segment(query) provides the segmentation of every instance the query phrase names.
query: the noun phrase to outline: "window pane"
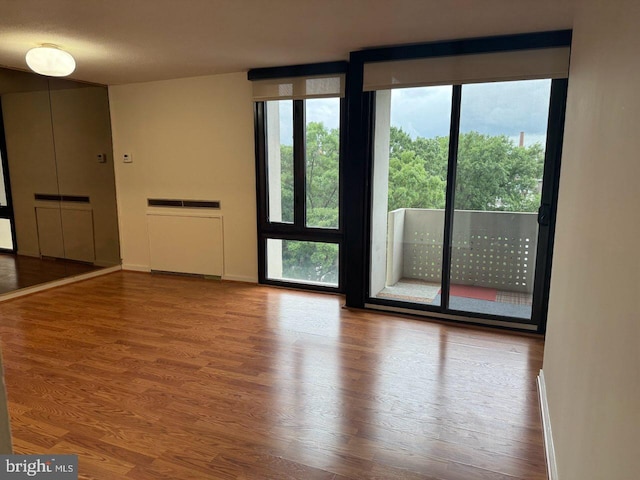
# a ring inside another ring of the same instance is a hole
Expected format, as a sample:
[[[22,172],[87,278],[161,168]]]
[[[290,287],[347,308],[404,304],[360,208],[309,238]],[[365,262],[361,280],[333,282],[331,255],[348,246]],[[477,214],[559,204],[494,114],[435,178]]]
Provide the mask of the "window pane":
[[[340,128],[340,98],[306,99],[306,138],[305,161],[306,189],[306,226],[310,227],[333,228],[339,228],[339,172]]]
[[[441,275],[444,235],[445,203],[453,86],[433,86],[376,92],[372,229],[370,293],[376,297],[437,306],[441,304],[442,279]]]
[[[13,238],[11,230],[11,223],[9,219],[0,219],[0,249],[13,249]]]
[[[452,241],[450,309],[529,319],[531,315],[535,260],[538,233],[537,212],[540,203],[551,83],[548,79],[466,85],[462,86],[462,98]]]
[[[338,287],[339,269],[339,244],[291,240],[267,239],[267,279],[282,280],[302,283],[333,286]]]
[[[269,222],[278,223],[294,223],[294,186],[293,163],[293,100],[287,100],[266,102],[267,135],[266,144],[268,195],[268,216]]]

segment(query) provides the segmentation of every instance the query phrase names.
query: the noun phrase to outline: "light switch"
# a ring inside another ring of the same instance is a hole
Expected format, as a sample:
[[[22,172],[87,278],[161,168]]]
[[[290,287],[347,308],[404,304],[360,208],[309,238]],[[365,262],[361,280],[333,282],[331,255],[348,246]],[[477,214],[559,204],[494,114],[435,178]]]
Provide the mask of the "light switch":
[[[126,163],[131,163],[133,162],[131,154],[124,154],[123,157],[123,162]]]
[[[106,155],[104,154],[97,154],[97,159],[98,163],[106,163]]]

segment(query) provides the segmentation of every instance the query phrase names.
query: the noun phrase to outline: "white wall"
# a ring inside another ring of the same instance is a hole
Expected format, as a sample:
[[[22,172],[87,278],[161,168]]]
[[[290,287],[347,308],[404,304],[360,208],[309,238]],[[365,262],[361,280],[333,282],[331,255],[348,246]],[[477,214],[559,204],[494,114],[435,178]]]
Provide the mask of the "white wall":
[[[388,237],[388,195],[391,107],[391,90],[381,90],[376,93],[376,108],[375,117],[373,182],[371,260],[370,292],[373,297],[381,292],[387,284],[392,285],[396,283],[400,277],[395,278],[392,272],[387,271],[392,259],[387,258],[387,242],[393,243],[393,239]],[[404,222],[404,212],[394,217],[400,221]],[[398,253],[398,245],[394,251]]]
[[[544,372],[560,480],[632,480],[640,477],[640,451],[637,438],[640,431],[640,143],[640,4],[634,0],[581,2],[575,23],[556,239],[544,363]]]
[[[254,138],[251,86],[244,73],[233,74],[114,86],[109,88],[113,135],[121,248],[124,268],[149,270],[149,248],[146,218],[147,198],[178,198],[204,200],[220,200],[224,234],[224,278],[257,282],[256,205]],[[121,158],[125,153],[132,154],[133,164],[124,164]]]

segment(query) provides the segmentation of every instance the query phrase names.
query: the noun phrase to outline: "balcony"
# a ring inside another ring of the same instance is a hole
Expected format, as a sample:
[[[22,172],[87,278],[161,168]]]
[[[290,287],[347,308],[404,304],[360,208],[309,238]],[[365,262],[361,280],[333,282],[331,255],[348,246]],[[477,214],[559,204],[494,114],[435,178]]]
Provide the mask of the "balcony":
[[[537,215],[532,213],[473,211],[455,211],[452,245],[450,309],[521,318],[530,318],[532,298],[537,238]],[[403,208],[388,213],[386,255],[387,260],[385,286],[374,296],[378,297],[418,303],[440,305],[444,224],[444,210]]]

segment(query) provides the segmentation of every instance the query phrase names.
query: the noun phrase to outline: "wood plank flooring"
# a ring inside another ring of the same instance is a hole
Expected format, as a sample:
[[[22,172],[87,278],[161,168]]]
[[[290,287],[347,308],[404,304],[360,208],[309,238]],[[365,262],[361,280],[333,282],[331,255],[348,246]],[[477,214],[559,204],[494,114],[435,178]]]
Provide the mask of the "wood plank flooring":
[[[10,254],[0,254],[0,294],[11,292],[23,288],[41,284],[96,270],[100,268],[87,264],[59,259],[49,259]]]
[[[535,379],[542,363],[542,339],[437,324],[378,313],[345,310],[342,297],[243,284],[167,276],[119,272],[0,304],[0,341],[3,351],[15,453],[78,453],[81,479],[439,479],[443,480],[508,479],[546,479]]]

